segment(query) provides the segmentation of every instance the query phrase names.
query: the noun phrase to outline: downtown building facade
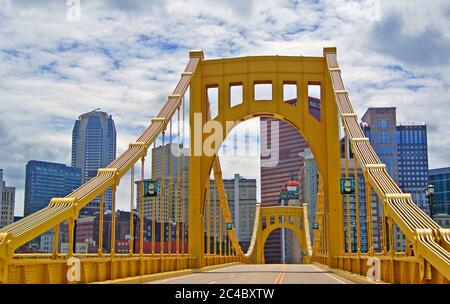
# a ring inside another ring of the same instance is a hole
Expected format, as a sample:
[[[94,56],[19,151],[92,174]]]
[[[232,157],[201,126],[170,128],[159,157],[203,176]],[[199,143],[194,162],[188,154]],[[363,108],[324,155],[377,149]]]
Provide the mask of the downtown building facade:
[[[261,131],[261,207],[276,206],[280,206],[280,192],[286,182],[292,179],[299,180],[300,172],[304,164],[304,158],[300,155],[308,146],[306,141],[293,126],[286,122],[269,117],[260,117]],[[277,229],[270,234],[264,246],[265,258],[265,263],[280,263],[282,259],[283,248],[282,243],[282,229]],[[277,150],[278,157],[273,158],[275,155],[263,156],[265,150],[268,149],[272,151]]]
[[[397,123],[396,112],[396,107],[385,107],[381,108],[369,108],[362,118],[362,127],[372,146],[389,173],[403,191],[407,193],[411,193],[413,201],[423,210],[428,212],[428,208],[426,203],[425,190],[428,184],[428,163],[427,130],[425,123]]]
[[[176,153],[172,153],[170,149],[177,149],[182,150],[182,145],[176,146],[168,144],[163,147],[159,146],[152,149],[152,157],[151,178],[143,181],[157,181],[159,185],[158,193],[158,197],[148,197],[144,196],[143,200],[144,204],[143,208],[144,218],[150,220],[154,219],[156,224],[161,223],[172,223],[174,232],[176,223],[184,223],[187,232],[189,197],[189,158],[187,149],[183,155]],[[251,239],[256,205],[256,179],[246,179],[235,173],[234,179],[223,179],[225,190],[237,237],[244,250],[249,244]],[[210,201],[213,205],[215,199],[217,208],[216,211],[216,220],[219,224],[219,197],[217,189],[214,188],[214,181],[210,180]],[[136,202],[137,210],[140,210],[141,202],[141,180],[135,181],[136,187]],[[210,231],[213,231],[213,209],[211,209],[211,224]],[[164,177],[164,186],[161,185]],[[161,161],[164,154],[164,162]],[[182,170],[184,173],[184,179],[182,175]],[[216,231],[217,236],[220,232]]]
[[[173,223],[185,221],[186,226],[188,215],[188,203],[189,163],[189,159],[187,150],[183,155],[171,152],[176,149],[174,145],[167,144],[163,147],[159,146],[152,149],[151,158],[151,179],[144,179],[144,182],[154,181],[158,182],[158,197],[153,197],[143,196],[143,208],[144,218],[152,220],[154,218],[157,223],[161,222],[166,223],[171,222]],[[141,194],[142,180],[136,180],[136,202],[137,210],[141,209]],[[178,148],[181,150],[182,146],[178,144]],[[169,218],[169,208],[172,216]],[[164,162],[161,161],[164,154]],[[183,216],[182,210],[186,211]],[[184,171],[184,177],[181,175]],[[162,182],[164,178],[164,187]],[[169,207],[169,202],[171,202],[171,206]],[[155,209],[153,211],[153,204]]]
[[[1,193],[0,200],[0,228],[1,228],[14,222],[15,195],[15,187],[6,187],[6,183],[3,179],[4,175],[3,169],[0,169],[0,195]]]
[[[450,166],[445,168],[441,168],[433,169],[429,170],[429,183],[434,185],[433,208],[433,215],[450,215]]]
[[[311,242],[315,241],[314,240],[314,224],[317,220],[316,216],[317,206],[317,198],[319,179],[319,171],[313,155],[311,149],[307,148],[301,155],[304,159],[304,164],[301,170],[302,179],[301,183],[302,186],[300,190],[301,191],[302,201],[303,204],[307,203],[308,213],[308,217],[310,236]]]
[[[54,163],[41,161],[32,160],[27,163],[26,168],[25,195],[24,216],[27,216],[46,207],[52,198],[57,197],[64,197],[70,193],[81,185],[81,173],[80,169],[66,166],[65,164]]]
[[[362,170],[357,165],[357,181],[354,182],[358,184],[358,201],[359,213],[357,213],[355,194],[348,195],[349,204],[347,204],[347,197],[342,196],[344,229],[344,241],[345,250],[351,249],[353,251],[357,252],[357,239],[356,234],[357,214],[359,214],[360,230],[360,246],[359,248],[361,252],[368,252],[368,245],[366,219],[365,182],[364,176]],[[308,207],[308,219],[310,232],[311,244],[314,245],[314,228],[315,224],[320,225],[317,221],[316,215],[317,207],[317,198],[319,178],[319,172],[317,164],[309,147],[301,154],[304,158],[304,165],[302,169],[303,177],[303,182],[300,183],[300,194],[302,204],[306,203]],[[379,208],[375,193],[372,193],[372,205],[371,207],[373,218],[372,217],[374,227],[381,225],[374,214]],[[374,232],[374,250],[378,251],[381,247],[381,241],[380,236],[377,232],[378,227]],[[351,152],[348,162],[348,168],[349,172],[353,172],[355,167],[355,160]],[[345,177],[345,159],[341,158],[341,174]],[[342,157],[344,157],[344,141],[342,141],[341,149]],[[348,208],[350,211],[350,222],[348,219]],[[350,247],[348,240],[348,233],[350,233]]]
[[[303,257],[306,251],[306,248],[301,248],[298,240],[294,233],[289,229],[281,228],[281,261],[283,264],[288,263],[292,263],[299,264],[303,263]],[[300,207],[302,206],[301,191],[299,183],[295,180],[291,179],[283,185],[280,191],[280,196],[279,198],[281,206],[287,206]]]
[[[236,233],[236,236],[244,252],[248,249],[252,237],[254,220],[255,218],[256,204],[257,200],[256,195],[257,183],[256,179],[247,179],[242,177],[238,174],[235,174],[233,179],[223,179],[224,186],[233,222],[232,223]],[[214,185],[214,180],[210,180],[210,204],[215,204],[216,208],[216,223],[220,222],[219,194],[217,189]],[[214,236],[214,208],[210,208],[210,227],[211,235]],[[216,236],[219,236],[220,230],[217,223],[216,230]],[[224,226],[221,233],[226,234]]]
[[[106,167],[116,158],[116,131],[114,122],[111,115],[101,111],[93,110],[93,111],[83,114],[76,121],[72,133],[72,151],[71,162],[72,166],[81,169],[81,183],[85,183],[97,175],[98,169]],[[98,197],[81,210],[81,215],[91,215],[99,211],[99,198]],[[105,210],[111,210],[112,194],[111,188],[105,192]]]
[[[427,129],[425,123],[397,123],[396,107],[378,107],[376,108],[369,108],[363,116],[361,125],[365,134],[369,139],[372,146],[379,157],[382,163],[386,164],[386,169],[394,180],[405,193],[410,193],[413,200],[419,208],[428,213],[429,212],[426,200],[425,189],[428,184],[428,162]],[[377,224],[374,227],[374,235],[380,236],[382,232],[381,229],[382,213],[381,204],[377,196],[377,202],[373,212],[374,220]],[[406,250],[405,237],[397,225],[394,229],[395,235],[395,250]]]

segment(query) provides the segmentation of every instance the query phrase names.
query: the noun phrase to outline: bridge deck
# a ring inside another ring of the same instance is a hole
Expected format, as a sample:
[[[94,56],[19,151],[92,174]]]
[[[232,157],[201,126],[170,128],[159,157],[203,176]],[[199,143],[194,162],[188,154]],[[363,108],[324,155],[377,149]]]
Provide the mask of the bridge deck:
[[[219,284],[353,284],[353,282],[311,264],[263,264],[253,265],[244,264],[240,265],[236,265],[211,271],[182,276],[174,278],[160,280],[149,282],[151,284]]]

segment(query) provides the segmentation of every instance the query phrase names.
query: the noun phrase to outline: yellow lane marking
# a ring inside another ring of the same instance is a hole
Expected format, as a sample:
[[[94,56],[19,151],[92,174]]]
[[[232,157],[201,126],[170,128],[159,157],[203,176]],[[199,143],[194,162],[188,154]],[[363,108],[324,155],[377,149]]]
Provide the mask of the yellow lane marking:
[[[284,264],[283,269],[280,273],[279,272],[275,279],[273,283],[274,284],[281,284],[285,274],[288,266]]]

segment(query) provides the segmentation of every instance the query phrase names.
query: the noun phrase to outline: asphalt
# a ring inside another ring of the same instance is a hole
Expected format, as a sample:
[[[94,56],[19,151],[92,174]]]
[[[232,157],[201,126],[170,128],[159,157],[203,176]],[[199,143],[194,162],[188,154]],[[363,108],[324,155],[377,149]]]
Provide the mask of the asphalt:
[[[206,272],[194,273],[194,274],[165,279],[149,282],[146,284],[355,284],[344,278],[313,265],[307,264],[271,264],[253,265],[241,264],[218,269]]]

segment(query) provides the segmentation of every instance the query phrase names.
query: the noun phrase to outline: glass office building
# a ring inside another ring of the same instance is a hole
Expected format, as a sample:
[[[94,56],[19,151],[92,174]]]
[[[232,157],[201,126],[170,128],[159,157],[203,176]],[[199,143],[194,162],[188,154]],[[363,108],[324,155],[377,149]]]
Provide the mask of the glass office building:
[[[411,193],[413,201],[423,210],[428,212],[426,200],[425,189],[428,183],[428,162],[427,139],[427,130],[425,124],[398,124],[397,129],[399,177],[399,186],[404,192]]]
[[[381,107],[379,108],[369,108],[362,118],[362,125],[364,132],[369,139],[372,146],[379,157],[382,163],[386,164],[386,168],[391,177],[396,181],[403,192],[410,193],[415,204],[425,212],[429,212],[426,200],[425,191],[428,181],[427,129],[425,123],[397,123],[395,107]],[[382,212],[380,199],[377,197],[377,202],[373,211],[374,215],[373,219],[374,223],[374,243],[382,238],[376,236],[381,236],[381,224]],[[395,228],[395,250],[405,250],[406,246],[405,237],[397,225]]]
[[[396,107],[384,107],[382,108],[369,108],[362,118],[362,127],[372,146],[389,173],[403,191],[411,194],[414,201],[423,211],[428,211],[426,202],[425,191],[428,181],[428,161],[427,138],[427,129],[425,123],[397,123],[396,118]]]
[[[437,215],[438,214],[443,214],[450,215],[450,167],[445,167],[447,168],[443,168],[433,169],[429,170],[429,183],[434,185],[435,190],[433,200],[433,214]]]
[[[107,167],[116,157],[116,131],[114,122],[111,116],[104,112],[96,110],[81,115],[75,123],[72,134],[72,166],[81,169],[82,184],[86,182],[97,175],[98,169]],[[99,198],[95,198],[89,205],[82,209],[82,214],[92,214],[99,210]],[[105,192],[105,210],[111,210],[112,195],[111,188]]]
[[[24,216],[27,216],[46,207],[52,198],[57,197],[64,197],[81,185],[81,170],[78,168],[69,167],[64,164],[32,160],[26,165],[25,199],[24,212]]]

